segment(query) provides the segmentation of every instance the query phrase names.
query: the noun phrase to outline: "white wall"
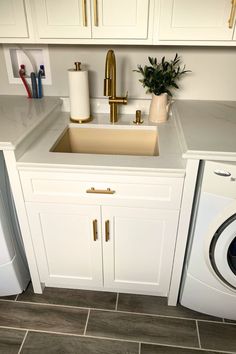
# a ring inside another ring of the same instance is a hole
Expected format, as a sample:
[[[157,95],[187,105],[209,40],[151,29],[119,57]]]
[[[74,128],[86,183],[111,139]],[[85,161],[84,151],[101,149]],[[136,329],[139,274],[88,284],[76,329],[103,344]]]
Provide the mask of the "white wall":
[[[188,99],[219,100],[236,100],[236,48],[228,47],[192,47],[138,46],[112,46],[116,53],[117,65],[117,95],[124,94],[128,89],[130,98],[147,98],[145,90],[138,81],[139,77],[138,73],[132,71],[137,68],[137,64],[146,64],[148,56],[154,56],[160,58],[165,55],[169,59],[173,58],[177,51],[186,65],[186,69],[191,69],[192,73],[186,75],[182,80],[180,84],[181,88],[175,95],[176,98]],[[44,94],[52,96],[68,96],[67,69],[73,67],[74,61],[80,61],[88,68],[90,77],[90,97],[103,97],[103,86],[105,58],[108,47],[104,46],[54,45],[50,45],[49,48],[50,61],[52,73],[52,85],[48,86],[44,86]],[[25,93],[23,86],[18,84],[9,84],[7,76],[5,62],[2,48],[0,45],[0,94],[19,95],[24,95]]]

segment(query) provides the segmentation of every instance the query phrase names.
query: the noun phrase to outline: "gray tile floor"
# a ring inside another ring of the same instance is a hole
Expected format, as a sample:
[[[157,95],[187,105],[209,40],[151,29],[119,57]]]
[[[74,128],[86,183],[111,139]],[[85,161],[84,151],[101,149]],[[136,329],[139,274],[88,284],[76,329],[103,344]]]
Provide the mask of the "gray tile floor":
[[[51,288],[46,288],[42,295],[34,294],[31,285],[25,292],[18,296],[0,298],[0,354],[36,354],[40,353],[61,354],[189,354],[236,353],[236,323],[198,313],[179,306],[175,307],[168,307],[165,298],[150,296],[87,291]]]

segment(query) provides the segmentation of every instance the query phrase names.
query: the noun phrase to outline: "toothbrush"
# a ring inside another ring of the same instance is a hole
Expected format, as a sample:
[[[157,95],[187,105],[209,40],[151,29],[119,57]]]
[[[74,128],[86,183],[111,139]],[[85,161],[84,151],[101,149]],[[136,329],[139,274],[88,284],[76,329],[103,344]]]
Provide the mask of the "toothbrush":
[[[25,65],[23,64],[21,65],[20,66],[19,75],[24,85],[28,95],[28,98],[32,98],[32,95],[28,84],[25,78],[25,73],[26,75],[25,69]]]
[[[38,98],[37,86],[36,77],[35,73],[33,72],[31,72],[31,76],[30,74],[31,80],[32,90],[33,98]]]
[[[38,74],[38,98],[42,98],[42,76],[46,76],[45,75],[44,65],[40,65],[40,68]]]

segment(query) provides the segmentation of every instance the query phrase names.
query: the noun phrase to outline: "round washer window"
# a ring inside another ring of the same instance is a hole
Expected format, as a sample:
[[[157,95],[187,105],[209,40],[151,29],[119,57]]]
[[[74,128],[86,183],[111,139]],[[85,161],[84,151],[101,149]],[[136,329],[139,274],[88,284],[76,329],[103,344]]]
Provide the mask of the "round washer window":
[[[209,254],[212,267],[217,276],[226,284],[235,290],[236,288],[235,284],[236,278],[235,279],[236,273],[236,214],[234,214],[223,223],[218,229],[215,233],[213,237],[210,245]],[[226,252],[222,252],[225,247]],[[230,239],[228,239],[230,235]]]
[[[231,243],[229,247],[227,257],[228,263],[231,269],[236,276],[236,236]]]

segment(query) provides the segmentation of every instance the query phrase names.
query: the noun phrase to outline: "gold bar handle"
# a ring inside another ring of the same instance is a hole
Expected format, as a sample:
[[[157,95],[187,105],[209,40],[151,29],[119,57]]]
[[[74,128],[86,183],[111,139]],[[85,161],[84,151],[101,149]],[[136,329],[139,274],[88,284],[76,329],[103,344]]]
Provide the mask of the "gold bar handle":
[[[230,30],[233,27],[235,18],[236,8],[236,0],[232,0],[231,2],[232,6],[231,4],[231,10],[229,19],[228,21]]]
[[[93,220],[93,238],[95,242],[98,238],[97,225],[97,220],[95,220],[97,219]]]
[[[94,26],[98,26],[98,11],[97,0],[94,0]]]
[[[110,238],[109,227],[109,220],[106,220],[105,223],[105,241],[108,242]]]
[[[85,26],[86,28],[87,24],[87,5],[86,1],[88,0],[82,0],[82,5],[83,21],[83,26]]]
[[[91,189],[86,190],[86,193],[102,194],[114,194],[115,192],[116,191],[109,189],[111,188],[104,189],[106,190],[100,189],[96,189],[93,187],[89,188]]]

